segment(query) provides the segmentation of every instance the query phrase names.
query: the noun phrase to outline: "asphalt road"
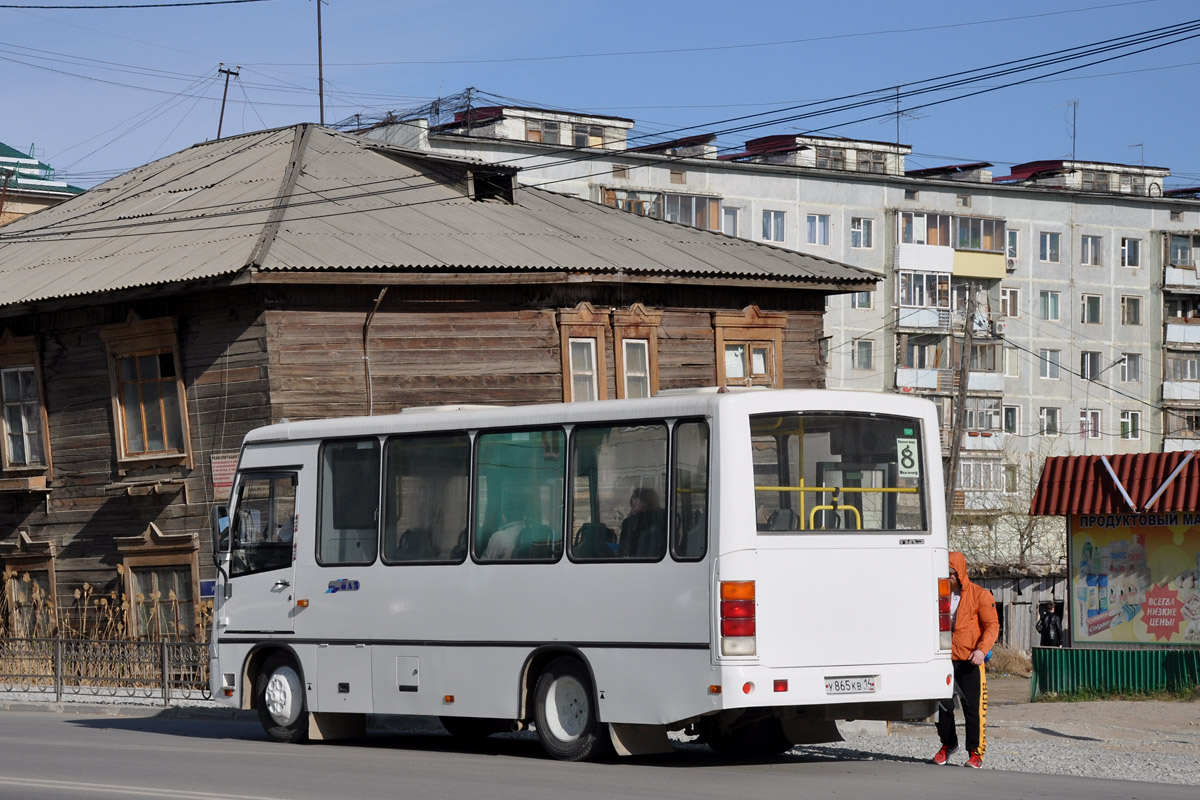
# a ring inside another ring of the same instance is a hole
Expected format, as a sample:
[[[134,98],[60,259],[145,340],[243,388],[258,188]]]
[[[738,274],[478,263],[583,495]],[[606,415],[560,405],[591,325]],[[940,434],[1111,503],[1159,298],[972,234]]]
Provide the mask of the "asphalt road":
[[[255,723],[225,719],[201,719],[172,716],[108,716],[95,712],[8,711],[0,712],[0,798],[140,798],[236,800],[324,800],[344,798],[532,800],[610,798],[862,798],[896,800],[1051,798],[1195,800],[1195,787],[1037,775],[1016,772],[938,768],[926,764],[791,756],[757,763],[721,761],[701,746],[682,746],[674,755],[601,764],[566,764],[547,759],[529,735],[498,737],[473,750],[440,733],[374,733],[362,740],[333,744],[281,745],[268,741]]]

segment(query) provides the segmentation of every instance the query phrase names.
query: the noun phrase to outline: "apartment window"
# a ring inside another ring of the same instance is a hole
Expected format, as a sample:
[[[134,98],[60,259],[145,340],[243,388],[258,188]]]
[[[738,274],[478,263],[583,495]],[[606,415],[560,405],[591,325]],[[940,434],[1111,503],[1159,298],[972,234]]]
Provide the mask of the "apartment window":
[[[1101,411],[1098,409],[1083,409],[1080,413],[1080,434],[1082,438],[1097,439],[1101,437]]]
[[[719,213],[720,201],[715,198],[686,195],[666,194],[664,200],[666,221],[680,223],[704,230],[715,230],[719,222]]]
[[[669,170],[669,182],[673,184],[686,184],[686,173],[681,170]]]
[[[1141,382],[1141,369],[1142,359],[1141,354],[1135,353],[1123,353],[1120,367],[1120,382],[1131,383]]]
[[[1005,232],[1005,225],[1004,220],[986,219],[967,217],[957,217],[955,221],[957,232],[956,249],[998,253],[1003,252],[1006,245]]]
[[[604,146],[604,131],[602,126],[594,125],[585,125],[577,124],[573,126],[573,146],[579,148],[600,148]]]
[[[950,275],[943,273],[900,272],[899,279],[900,306],[924,308],[950,308]]]
[[[1006,252],[1007,258],[1016,260],[1019,256],[1019,231],[1012,229],[1006,229]]]
[[[851,295],[851,307],[857,309],[871,309],[873,306],[873,292],[869,291],[855,292]]]
[[[627,180],[629,177],[630,167],[623,165],[618,165],[614,164],[612,167],[612,175],[614,179]]]
[[[1183,222],[1183,212],[1178,210],[1173,210],[1169,212],[1170,221],[1175,222]]]
[[[1039,410],[1039,434],[1045,436],[1055,436],[1059,434],[1060,428],[1059,422],[1060,410],[1058,407],[1041,407]]]
[[[1120,418],[1120,438],[1124,440],[1140,440],[1141,412],[1137,411],[1122,411]]]
[[[1004,375],[1007,377],[1020,377],[1020,355],[1018,349],[1009,347],[1004,349]]]
[[[1101,370],[1101,352],[1097,351],[1081,351],[1080,372],[1081,377],[1086,380],[1094,380],[1098,378]]]
[[[816,147],[816,168],[825,169],[845,170],[846,152],[844,148],[824,147]]]
[[[955,201],[956,207],[965,208],[969,208],[971,205],[971,198],[967,195],[956,195]]]
[[[865,370],[873,370],[873,341],[866,339],[855,339],[852,343],[852,360],[854,369]]]
[[[560,144],[560,123],[553,121],[526,120],[526,141],[539,143],[556,145]]]
[[[785,239],[784,224],[785,220],[785,211],[772,211],[768,210],[763,212],[762,223],[762,238],[767,241],[783,242]]]
[[[713,313],[713,322],[716,333],[717,373],[718,385],[745,386],[766,386],[778,388],[782,385],[782,368],[783,330],[788,321],[785,314],[761,312],[756,306],[749,306],[740,313]]]
[[[739,209],[735,208],[724,207],[722,210],[722,225],[721,229],[724,234],[731,236],[738,236],[739,226]]]
[[[851,247],[858,249],[869,249],[873,248],[873,220],[866,218],[852,218],[851,223]]]
[[[1001,407],[1000,400],[995,398],[987,398],[967,397],[964,409],[964,426],[967,430],[988,431],[998,430],[1001,422]]]
[[[885,174],[887,170],[886,154],[882,152],[857,150],[857,163],[856,167],[857,171],[878,174]]]
[[[1102,320],[1102,296],[1093,294],[1085,294],[1081,296],[1080,322],[1086,324],[1100,324]]]
[[[1141,303],[1141,298],[1137,296],[1122,296],[1121,300],[1122,320],[1122,325],[1129,325],[1136,326],[1142,324]]]
[[[1132,238],[1122,238],[1121,243],[1121,267],[1136,268],[1141,267],[1140,260],[1140,248],[1141,240]]]
[[[1020,290],[1017,288],[1003,288],[1000,292],[1000,310],[1003,315],[1014,318],[1020,318]]]
[[[172,319],[140,320],[132,315],[126,323],[102,328],[100,334],[107,346],[110,364],[113,413],[119,461],[166,458],[180,458],[190,467],[191,458],[185,395],[175,340],[175,325]]]
[[[1017,435],[1020,431],[1020,406],[1012,405],[1004,405],[1002,411],[1002,428],[1004,432]]]
[[[902,212],[899,216],[900,223],[898,231],[901,243],[908,244],[917,244],[949,247],[952,245],[951,234],[953,216],[945,214],[930,214],[919,212]]]
[[[919,194],[917,190],[910,189],[906,189],[904,192],[904,199],[910,201],[914,201],[919,198]]]
[[[1120,177],[1120,192],[1141,195],[1146,194],[1144,176],[1138,175],[1121,174]]]
[[[1050,263],[1059,263],[1060,259],[1060,244],[1061,234],[1056,232],[1040,232],[1039,261]]]
[[[1167,380],[1174,381],[1200,381],[1200,353],[1170,353],[1165,356]]]
[[[995,372],[997,368],[997,353],[999,348],[994,344],[972,345],[969,361],[969,367],[971,371],[980,372]]]
[[[1194,267],[1195,263],[1193,260],[1193,238],[1190,236],[1172,235],[1170,241],[1170,262],[1172,266]]]
[[[1060,312],[1060,293],[1056,291],[1041,290],[1039,294],[1039,315],[1042,320],[1057,321],[1061,319]]]
[[[807,243],[822,246],[828,246],[830,241],[830,216],[822,214],[807,214]]]
[[[1081,237],[1081,253],[1080,257],[1082,265],[1101,266],[1101,237],[1097,236],[1088,236],[1086,235]]]
[[[1060,378],[1060,363],[1061,351],[1053,349],[1041,349],[1039,352],[1039,376],[1043,378],[1056,379]]]
[[[1109,190],[1109,173],[1096,171],[1089,171],[1085,170],[1082,174],[1082,187],[1083,191],[1090,191],[1105,192]]]

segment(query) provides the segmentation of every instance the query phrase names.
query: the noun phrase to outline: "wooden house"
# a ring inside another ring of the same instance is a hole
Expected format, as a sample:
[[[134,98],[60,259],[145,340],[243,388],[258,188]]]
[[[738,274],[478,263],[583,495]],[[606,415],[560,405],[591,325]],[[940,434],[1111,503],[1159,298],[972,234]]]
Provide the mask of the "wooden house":
[[[193,635],[202,583],[213,575],[209,535],[213,505],[226,498],[241,439],[249,429],[282,419],[393,413],[411,405],[572,401],[641,396],[672,388],[720,384],[822,387],[824,370],[819,349],[825,295],[872,288],[873,274],[805,254],[642,217],[515,183],[516,169],[422,154],[305,124],[204,143],[144,166],[0,230],[0,370],[3,407],[3,459],[0,463],[0,561],[5,569],[9,635],[28,634],[31,591],[56,599],[54,624],[78,630],[86,604],[126,596],[129,629],[144,637]]]

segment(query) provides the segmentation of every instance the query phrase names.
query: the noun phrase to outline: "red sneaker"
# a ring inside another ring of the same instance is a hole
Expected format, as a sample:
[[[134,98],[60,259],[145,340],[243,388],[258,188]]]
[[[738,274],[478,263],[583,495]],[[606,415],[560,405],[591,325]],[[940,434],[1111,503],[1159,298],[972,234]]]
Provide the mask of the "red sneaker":
[[[943,745],[935,755],[932,760],[935,765],[947,765],[950,756],[957,752],[959,748],[957,746],[949,747]]]
[[[964,766],[971,768],[979,769],[982,768],[983,762],[983,756],[977,752],[972,752]]]

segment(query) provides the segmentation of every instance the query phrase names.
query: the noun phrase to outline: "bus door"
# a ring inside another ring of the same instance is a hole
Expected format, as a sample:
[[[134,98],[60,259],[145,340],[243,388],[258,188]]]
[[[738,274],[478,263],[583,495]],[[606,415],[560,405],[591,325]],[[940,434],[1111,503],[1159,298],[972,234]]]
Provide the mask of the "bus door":
[[[233,516],[230,520],[230,548],[229,571],[231,592],[223,607],[223,617],[228,620],[225,632],[289,632],[293,630],[294,595],[294,568],[297,540],[307,533],[297,515],[296,501],[298,474],[294,472],[250,472],[241,474]]]

